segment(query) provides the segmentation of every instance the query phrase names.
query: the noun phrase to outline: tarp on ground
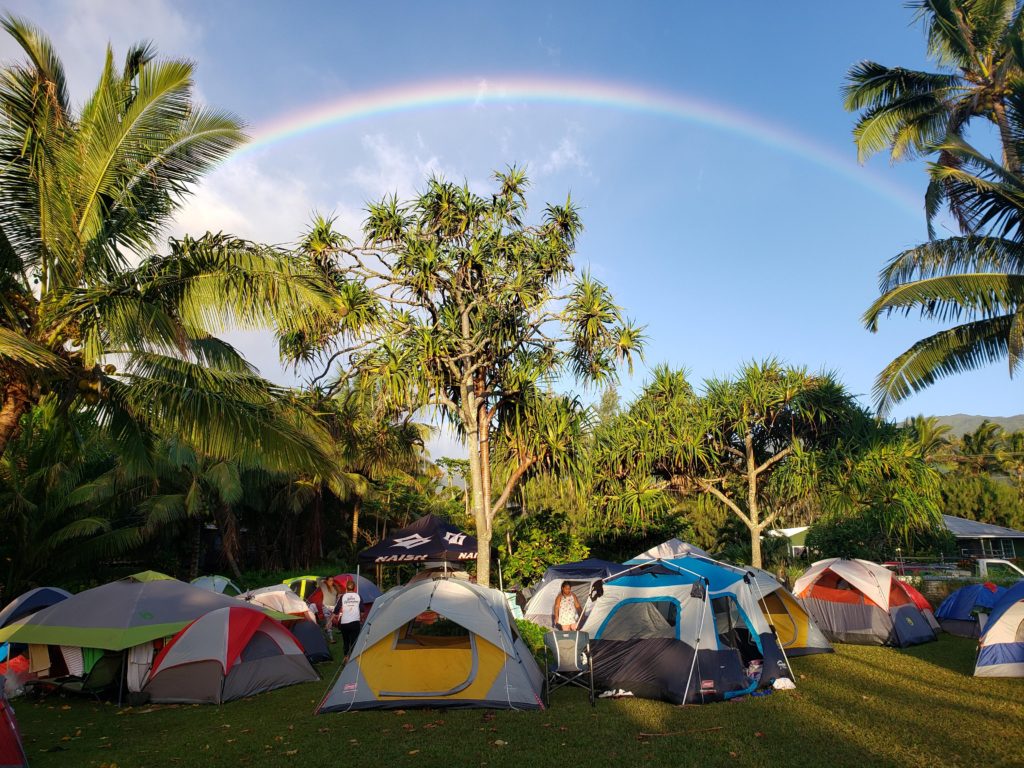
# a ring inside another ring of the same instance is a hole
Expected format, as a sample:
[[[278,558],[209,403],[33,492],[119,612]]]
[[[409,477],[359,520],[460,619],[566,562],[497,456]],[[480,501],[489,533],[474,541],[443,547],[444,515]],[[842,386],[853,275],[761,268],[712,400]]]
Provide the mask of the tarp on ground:
[[[440,517],[428,514],[408,526],[393,533],[377,544],[359,554],[359,562],[366,564],[384,564],[419,563],[430,561],[462,562],[476,560],[478,548],[477,540]]]
[[[144,572],[141,580],[136,576],[130,576],[74,595],[58,603],[0,629],[0,642],[9,641],[29,644],[74,646],[110,650],[121,650],[173,635],[197,618],[218,608],[239,606],[237,599],[198,588],[170,577],[154,578],[151,572]]]

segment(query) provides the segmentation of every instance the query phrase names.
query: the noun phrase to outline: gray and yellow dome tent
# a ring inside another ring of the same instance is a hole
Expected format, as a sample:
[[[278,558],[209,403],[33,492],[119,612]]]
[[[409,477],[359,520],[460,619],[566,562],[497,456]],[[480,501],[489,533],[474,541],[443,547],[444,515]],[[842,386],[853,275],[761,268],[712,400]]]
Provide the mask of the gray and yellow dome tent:
[[[394,588],[376,601],[361,631],[347,666],[317,709],[321,713],[383,708],[438,707],[540,709],[543,674],[518,634],[503,593],[461,580],[438,579],[421,581]]]

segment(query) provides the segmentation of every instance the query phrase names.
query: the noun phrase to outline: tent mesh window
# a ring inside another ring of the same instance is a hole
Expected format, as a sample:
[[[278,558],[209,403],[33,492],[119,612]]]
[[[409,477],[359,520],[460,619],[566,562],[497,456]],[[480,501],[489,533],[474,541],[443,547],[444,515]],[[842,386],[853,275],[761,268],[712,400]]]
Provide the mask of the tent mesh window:
[[[450,648],[470,648],[470,632],[460,625],[443,616],[432,611],[427,611],[418,616],[399,630],[395,649],[402,650],[412,650],[423,648],[443,647]]]
[[[600,635],[601,640],[625,640],[658,638],[677,639],[677,628],[679,609],[678,603],[673,599],[654,599],[648,600],[622,602],[606,620]]]

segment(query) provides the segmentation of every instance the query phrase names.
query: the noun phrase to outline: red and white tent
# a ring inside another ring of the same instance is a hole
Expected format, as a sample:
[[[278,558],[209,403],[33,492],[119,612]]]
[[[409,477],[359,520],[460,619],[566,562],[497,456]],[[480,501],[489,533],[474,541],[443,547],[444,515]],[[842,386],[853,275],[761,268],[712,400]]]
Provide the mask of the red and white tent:
[[[198,619],[179,632],[156,658],[143,691],[148,692],[154,702],[175,703],[221,703],[289,685],[318,679],[299,642],[283,625],[254,608],[239,606],[215,610]]]

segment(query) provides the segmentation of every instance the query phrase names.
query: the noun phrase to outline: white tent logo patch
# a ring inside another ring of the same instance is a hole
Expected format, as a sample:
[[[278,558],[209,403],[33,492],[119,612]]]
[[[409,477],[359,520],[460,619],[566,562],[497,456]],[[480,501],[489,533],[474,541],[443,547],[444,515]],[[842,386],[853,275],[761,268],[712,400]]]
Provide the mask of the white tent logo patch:
[[[466,534],[454,532],[446,532],[443,538],[448,543],[457,546],[463,545],[467,537]]]
[[[427,543],[431,540],[430,537],[425,537],[417,533],[411,535],[395,539],[394,542],[395,546],[410,549],[415,548]]]

